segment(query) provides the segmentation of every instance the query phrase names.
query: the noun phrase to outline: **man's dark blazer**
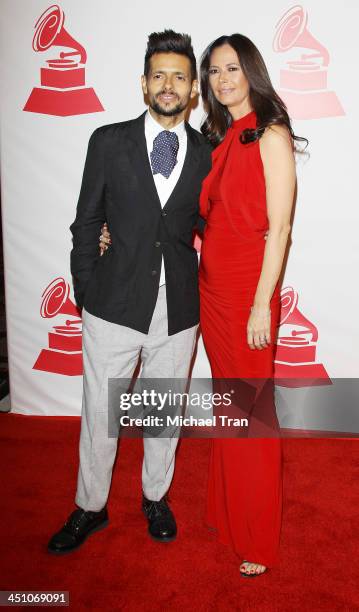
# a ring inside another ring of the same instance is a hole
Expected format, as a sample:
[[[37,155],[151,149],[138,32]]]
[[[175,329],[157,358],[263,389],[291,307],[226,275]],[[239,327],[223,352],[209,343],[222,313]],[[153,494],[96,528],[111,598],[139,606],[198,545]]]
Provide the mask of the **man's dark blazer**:
[[[105,320],[126,326],[144,333],[148,333],[158,293],[162,254],[165,266],[168,319],[168,334],[172,335],[199,323],[198,262],[196,250],[192,246],[193,231],[198,221],[198,204],[202,181],[209,172],[211,165],[211,148],[203,136],[186,123],[187,150],[181,175],[163,210],[159,200],[148,157],[144,125],[145,113],[137,119],[103,126],[95,130],[90,139],[75,220],[70,228],[73,235],[73,248],[71,252],[71,266],[76,303],[90,313]],[[107,221],[113,244],[100,258],[98,245],[101,226]]]

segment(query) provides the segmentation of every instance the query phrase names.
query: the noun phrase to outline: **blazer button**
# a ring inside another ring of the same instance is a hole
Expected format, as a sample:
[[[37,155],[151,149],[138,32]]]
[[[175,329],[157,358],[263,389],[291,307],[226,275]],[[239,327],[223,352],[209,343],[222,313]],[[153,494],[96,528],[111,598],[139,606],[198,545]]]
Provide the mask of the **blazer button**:
[[[155,243],[155,247],[160,247],[161,243],[162,242],[156,241]]]
[[[156,270],[152,270],[151,275],[154,276],[158,273],[157,272]]]
[[[168,214],[164,211],[162,211],[161,215],[162,213],[162,217],[166,217],[167,215]]]

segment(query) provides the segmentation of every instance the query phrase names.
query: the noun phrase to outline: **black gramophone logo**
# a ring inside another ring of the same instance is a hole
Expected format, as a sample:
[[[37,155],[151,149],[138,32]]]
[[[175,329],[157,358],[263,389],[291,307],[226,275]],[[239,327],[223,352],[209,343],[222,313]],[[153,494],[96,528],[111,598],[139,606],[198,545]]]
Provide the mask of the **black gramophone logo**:
[[[23,110],[36,113],[60,116],[67,116],[99,112],[104,110],[93,88],[85,86],[85,67],[87,56],[85,48],[69,34],[64,27],[65,16],[63,10],[57,5],[52,5],[42,14],[36,23],[32,46],[35,52],[43,52],[53,47],[71,49],[71,51],[61,51],[58,58],[45,60],[47,65],[41,68],[41,87],[34,87],[30,96]]]
[[[82,321],[79,315],[79,311],[76,306],[69,297],[70,291],[70,286],[61,276],[53,280],[45,289],[42,295],[42,301],[40,309],[41,317],[47,319],[66,314],[76,318],[66,319],[65,324],[54,326],[48,334],[48,347],[42,349],[32,369],[72,376],[77,376],[82,375],[83,371],[82,352]]]

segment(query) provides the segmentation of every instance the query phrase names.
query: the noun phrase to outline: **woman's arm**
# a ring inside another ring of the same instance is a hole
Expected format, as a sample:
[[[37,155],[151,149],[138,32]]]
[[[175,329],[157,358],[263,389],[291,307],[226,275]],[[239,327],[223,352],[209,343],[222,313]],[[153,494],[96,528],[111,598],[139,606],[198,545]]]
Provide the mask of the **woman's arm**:
[[[247,335],[250,348],[262,349],[270,343],[270,301],[281,272],[290,229],[290,222],[296,181],[295,164],[292,141],[287,129],[283,126],[272,126],[266,130],[260,141],[260,152],[263,164],[266,189],[267,211],[269,222],[269,229],[265,247],[263,263],[251,313],[248,323]]]

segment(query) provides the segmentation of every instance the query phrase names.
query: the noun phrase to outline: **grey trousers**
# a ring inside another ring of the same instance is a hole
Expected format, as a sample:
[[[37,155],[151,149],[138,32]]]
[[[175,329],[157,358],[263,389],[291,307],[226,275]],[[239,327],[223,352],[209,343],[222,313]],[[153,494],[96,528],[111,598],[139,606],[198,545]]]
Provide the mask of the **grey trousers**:
[[[131,378],[136,368],[140,354],[142,363],[141,377],[146,378],[187,378],[195,345],[197,326],[168,337],[167,319],[166,288],[164,284],[159,289],[159,293],[148,335],[101,319],[83,310],[83,355],[84,369],[81,429],[79,453],[80,457],[76,498],[75,503],[85,510],[100,511],[106,504],[111,484],[112,472],[119,439],[108,437],[108,378]],[[144,438],[144,457],[142,471],[142,486],[144,494],[149,500],[159,501],[169,488],[174,473],[175,453],[178,437],[162,438],[150,438]]]

